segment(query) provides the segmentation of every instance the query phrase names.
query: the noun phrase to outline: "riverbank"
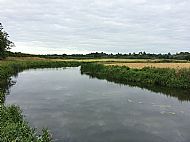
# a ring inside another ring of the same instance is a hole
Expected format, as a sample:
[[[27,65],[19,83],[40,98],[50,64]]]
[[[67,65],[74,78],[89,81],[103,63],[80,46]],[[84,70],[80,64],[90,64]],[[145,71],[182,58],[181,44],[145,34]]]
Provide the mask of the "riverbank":
[[[51,136],[50,134],[46,129],[42,130],[41,135],[37,134],[35,130],[36,129],[31,128],[28,124],[24,119],[24,116],[22,116],[22,112],[19,107],[14,105],[8,106],[4,104],[6,96],[8,89],[11,84],[11,76],[16,75],[20,72],[24,70],[34,68],[32,69],[39,68],[49,68],[70,67],[76,67],[80,65],[80,63],[78,62],[63,62],[49,61],[45,60],[47,61],[2,61],[0,64],[0,114],[1,118],[0,123],[0,141],[4,142],[9,141],[15,141],[24,142],[28,141],[39,142],[50,142],[51,140]]]
[[[88,74],[92,76],[100,78],[109,80],[113,80],[116,82],[120,82],[126,84],[131,84],[131,83],[135,84],[139,86],[138,84],[142,84],[145,86],[162,86],[170,88],[175,88],[190,89],[190,69],[181,69],[177,70],[168,68],[155,68],[147,67],[140,69],[136,69],[130,68],[126,66],[106,66],[102,64],[96,64],[90,63],[88,64],[83,64],[81,67],[81,72],[84,73]]]

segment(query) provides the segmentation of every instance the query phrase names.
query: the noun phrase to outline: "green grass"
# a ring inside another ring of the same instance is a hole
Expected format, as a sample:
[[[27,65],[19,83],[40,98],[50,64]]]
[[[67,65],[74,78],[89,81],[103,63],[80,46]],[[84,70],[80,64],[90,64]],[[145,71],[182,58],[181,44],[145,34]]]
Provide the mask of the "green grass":
[[[170,88],[177,88],[190,89],[190,69],[182,69],[178,70],[166,68],[154,68],[146,67],[142,69],[134,69],[124,66],[107,66],[100,64],[96,64],[90,63],[92,64],[83,64],[81,68],[81,73],[86,73],[92,76],[94,76],[105,79],[112,80],[119,82],[126,83],[126,84],[130,83],[143,84],[147,86],[162,86]]]
[[[1,119],[0,122],[0,141],[3,142],[49,142],[51,141],[51,137],[48,131],[44,129],[41,135],[37,135],[35,131],[35,129],[30,128],[30,127],[26,121],[24,121],[20,108],[18,106],[10,105],[12,106],[7,106],[1,105],[0,112]]]

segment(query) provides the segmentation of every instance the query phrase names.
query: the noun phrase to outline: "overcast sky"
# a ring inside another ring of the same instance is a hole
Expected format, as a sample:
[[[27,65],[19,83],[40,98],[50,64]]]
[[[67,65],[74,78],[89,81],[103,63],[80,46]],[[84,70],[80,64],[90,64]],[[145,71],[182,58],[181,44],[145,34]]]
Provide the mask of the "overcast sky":
[[[43,54],[52,53],[56,53],[61,54],[65,53],[69,54],[78,53],[101,52],[114,53],[124,53],[144,51],[154,53],[165,53],[169,52],[173,53],[181,51],[190,51],[190,0],[0,0],[0,21],[3,25],[5,29],[9,34],[11,40],[15,43],[16,47],[12,48],[12,51],[19,51],[27,53]]]

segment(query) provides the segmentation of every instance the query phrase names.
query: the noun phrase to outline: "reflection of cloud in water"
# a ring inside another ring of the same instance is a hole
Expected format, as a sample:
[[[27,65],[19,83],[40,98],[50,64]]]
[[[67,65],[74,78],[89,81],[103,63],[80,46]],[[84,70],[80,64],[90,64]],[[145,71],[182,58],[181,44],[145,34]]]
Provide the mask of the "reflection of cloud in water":
[[[58,85],[54,87],[54,90],[67,90],[69,88],[65,86],[60,86]]]
[[[128,102],[132,103],[133,101],[130,99],[128,99]]]
[[[171,105],[154,105],[156,104],[152,105],[153,106],[163,108],[171,108]]]
[[[168,114],[175,115],[177,114],[174,112],[173,112],[162,111],[159,113],[163,114],[167,114],[170,115]]]
[[[171,107],[171,105],[158,105],[154,104],[151,106],[156,107],[158,107],[163,110],[160,111],[160,114],[175,115],[176,115],[176,112],[174,112],[168,109],[172,108]]]

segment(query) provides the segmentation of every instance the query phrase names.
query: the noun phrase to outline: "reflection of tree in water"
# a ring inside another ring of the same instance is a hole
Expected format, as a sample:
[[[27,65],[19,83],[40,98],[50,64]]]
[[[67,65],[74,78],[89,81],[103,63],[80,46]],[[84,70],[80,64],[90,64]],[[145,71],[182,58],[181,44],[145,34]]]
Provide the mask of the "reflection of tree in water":
[[[16,84],[16,80],[15,80],[11,77],[7,78],[9,79],[2,79],[0,82],[0,91],[6,94],[6,95],[9,94],[10,90],[9,90],[11,86],[15,85]],[[16,78],[18,75],[19,74],[16,74],[12,77]]]
[[[178,99],[180,101],[190,101],[190,90],[188,89],[171,88],[163,87],[159,86],[151,85],[142,84],[138,82],[125,82],[121,80],[115,80],[107,76],[99,75],[101,74],[96,74],[86,73],[81,71],[82,76],[83,74],[88,75],[91,77],[89,78],[105,79],[108,81],[113,82],[119,84],[132,86],[130,87],[139,87],[143,89],[146,89],[153,92],[157,93],[161,93],[167,96],[174,97]]]
[[[139,87],[143,89],[146,89],[153,92],[157,93],[161,93],[167,96],[174,97],[178,99],[180,101],[190,101],[190,90],[187,89],[171,88],[164,87],[152,85],[153,86],[149,86],[145,84],[142,84],[138,82],[134,83],[130,82],[126,82],[119,80],[115,80],[111,78],[108,78],[108,76],[97,75],[88,73],[81,72],[81,74],[89,75],[91,77],[89,78],[106,79],[108,81],[116,83],[123,85],[128,85],[132,87]],[[0,80],[0,92],[2,92],[6,94],[7,96],[10,92],[10,87],[16,84],[16,80],[12,79],[18,77],[18,72],[14,72],[16,73],[11,77],[7,78],[9,79],[4,79]],[[2,102],[6,101],[5,100],[5,96],[3,95],[0,96]]]

